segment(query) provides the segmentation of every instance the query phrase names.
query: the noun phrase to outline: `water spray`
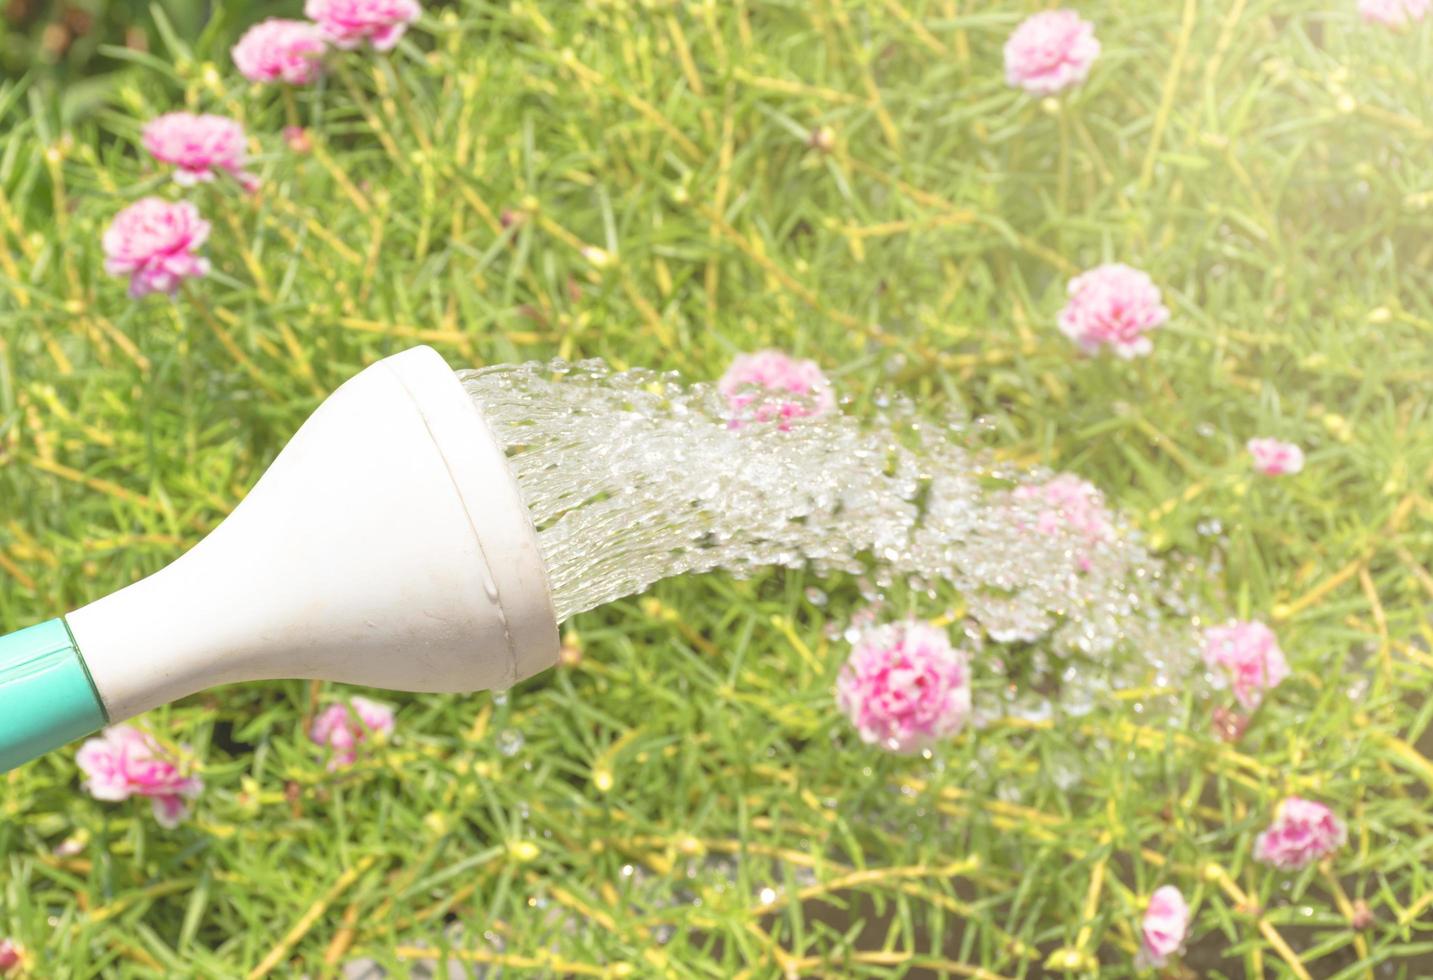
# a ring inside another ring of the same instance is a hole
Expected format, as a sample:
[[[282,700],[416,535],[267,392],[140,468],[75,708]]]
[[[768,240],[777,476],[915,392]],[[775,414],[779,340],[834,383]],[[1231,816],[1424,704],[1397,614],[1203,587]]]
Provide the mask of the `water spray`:
[[[719,570],[739,577],[773,566],[852,576],[871,605],[899,593],[946,604],[948,622],[962,617],[970,643],[994,642],[1009,651],[981,661],[1012,693],[999,710],[1034,718],[1047,717],[1055,700],[1072,715],[1087,711],[1105,690],[1144,682],[1175,687],[1193,664],[1188,610],[1175,582],[1089,484],[1000,462],[960,420],[931,421],[907,401],[881,399],[870,419],[831,410],[791,418],[758,400],[738,414],[719,388],[644,369],[615,372],[600,361],[531,363],[455,372],[430,348],[420,347],[377,362],[340,387],[306,422],[235,511],[192,550],[152,577],[51,621],[0,639],[0,769],[168,702],[217,685],[265,679],[321,679],[396,690],[454,693],[506,688],[558,662],[558,622],[671,577]]]
[[[418,347],[375,363],[338,388],[309,418],[234,512],[189,552],[148,578],[52,620],[0,638],[0,771],[7,771],[46,751],[179,698],[219,685],[267,679],[319,679],[404,691],[463,692],[505,688],[558,662],[557,621],[532,521],[500,447],[455,372],[430,348]]]

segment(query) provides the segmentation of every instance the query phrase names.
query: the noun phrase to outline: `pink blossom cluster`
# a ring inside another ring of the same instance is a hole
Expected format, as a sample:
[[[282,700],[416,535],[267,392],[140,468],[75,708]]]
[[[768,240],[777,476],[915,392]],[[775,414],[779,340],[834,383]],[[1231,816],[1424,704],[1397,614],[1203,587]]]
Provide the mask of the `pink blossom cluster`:
[[[309,733],[311,741],[330,750],[328,769],[332,771],[353,765],[357,760],[359,747],[373,738],[385,738],[391,735],[395,725],[393,709],[389,706],[360,696],[354,696],[346,703],[332,703],[314,719]]]
[[[130,280],[129,294],[136,298],[155,292],[173,294],[184,279],[204,276],[210,269],[209,260],[197,254],[210,233],[210,225],[200,217],[197,207],[188,201],[171,202],[155,197],[146,197],[119,212],[103,235],[102,246],[105,253],[104,271],[115,276],[128,276]]]
[[[1152,895],[1142,921],[1139,961],[1143,965],[1156,968],[1163,968],[1170,957],[1179,952],[1187,936],[1190,920],[1190,910],[1181,892],[1173,885],[1166,885],[1157,889]]]
[[[727,402],[733,427],[748,422],[764,422],[779,420],[779,428],[787,430],[791,419],[824,415],[835,409],[835,398],[831,385],[817,364],[810,360],[794,358],[780,350],[764,350],[737,356],[718,382],[718,389]]]
[[[1146,273],[1121,263],[1112,263],[1099,266],[1076,277],[1068,285],[1068,302],[1058,316],[1059,329],[1078,344],[1086,353],[1094,353],[1103,347],[1110,347],[1120,358],[1129,359],[1147,354],[1153,349],[1148,333],[1166,323],[1170,314],[1163,304],[1161,292]]]
[[[308,85],[319,77],[328,44],[343,49],[353,49],[366,42],[375,50],[387,51],[396,45],[408,28],[422,14],[418,0],[307,0],[304,11],[309,21],[274,18],[263,21],[248,30],[231,50],[231,57],[243,76],[255,83],[282,82],[292,85]]]
[[[188,201],[172,202],[156,197],[147,197],[118,212],[102,237],[106,273],[130,278],[130,295],[136,298],[155,292],[173,295],[185,279],[207,275],[211,264],[199,252],[210,233],[210,224],[202,219],[196,206]],[[241,123],[219,115],[172,112],[153,119],[142,130],[142,143],[157,161],[176,167],[174,181],[184,187],[214,180],[217,171],[228,174],[247,190],[256,189],[258,180],[244,169],[247,161],[246,137]]]
[[[314,21],[327,40],[335,46],[344,49],[351,49],[366,41],[377,51],[387,51],[397,44],[409,25],[418,19],[422,10],[417,0],[307,0],[304,14]]]
[[[316,24],[289,19],[271,18],[252,26],[231,50],[231,58],[242,75],[250,81],[258,83],[283,82],[292,85],[306,85],[316,81],[322,71],[322,62],[326,49],[324,34]]]
[[[960,731],[971,711],[970,676],[965,653],[953,647],[946,632],[924,623],[912,620],[871,628],[856,643],[838,678],[835,695],[839,709],[848,716],[864,741],[900,754],[916,753]]]
[[[1255,839],[1254,857],[1259,861],[1287,871],[1298,870],[1336,851],[1346,842],[1347,832],[1343,823],[1323,804],[1292,796],[1279,803],[1272,825]]]
[[[188,814],[188,803],[202,791],[203,783],[199,777],[186,774],[178,757],[165,749],[150,735],[132,726],[123,725],[106,729],[100,737],[87,740],[76,755],[76,762],[86,778],[86,789],[95,799],[118,802],[136,796],[150,797],[156,821],[163,827],[172,829]]]
[[[1365,21],[1382,24],[1391,27],[1404,27],[1421,21],[1433,11],[1433,0],[1358,0],[1358,10]]]
[[[1304,468],[1304,455],[1302,449],[1296,444],[1281,441],[1274,438],[1265,437],[1248,440],[1247,447],[1255,470],[1264,475],[1273,476],[1297,474]]]
[[[1224,625],[1207,628],[1204,632],[1204,661],[1210,668],[1224,672],[1231,684],[1236,698],[1246,711],[1252,711],[1260,705],[1266,692],[1277,686],[1290,676],[1290,668],[1272,630],[1262,623],[1250,621],[1235,621]]]
[[[252,190],[257,184],[256,178],[244,171],[247,158],[246,139],[242,125],[233,119],[217,115],[174,112],[157,117],[145,126],[142,133],[142,143],[156,160],[176,167],[175,182],[183,186],[212,181],[217,170],[233,176],[244,188]]]
[[[251,27],[230,50],[237,69],[250,81],[308,84],[319,76],[326,47],[353,48],[366,41],[376,50],[390,50],[422,12],[418,0],[307,0],[306,11],[313,23],[271,18]],[[193,204],[150,197],[124,209],[113,220],[102,237],[106,271],[113,276],[128,276],[132,298],[155,292],[173,295],[185,279],[205,276],[211,266],[198,252],[211,230]],[[185,187],[213,180],[218,172],[226,173],[247,190],[257,190],[258,180],[244,169],[247,161],[246,135],[240,122],[220,115],[173,112],[154,118],[143,128],[142,143],[155,160],[175,167],[175,182]],[[306,152],[309,140],[300,128],[285,129],[285,141],[296,152]]]
[[[22,961],[22,951],[18,944],[10,939],[0,939],[0,975],[4,975],[19,967]]]
[[[1007,83],[1035,95],[1052,95],[1083,82],[1087,77],[1101,49],[1092,24],[1082,19],[1076,12],[1062,9],[1038,13],[1024,20],[1009,37],[1003,49]]]
[[[1075,560],[1080,571],[1089,571],[1093,564],[1090,551],[1110,540],[1113,530],[1111,516],[1098,489],[1088,482],[1072,474],[1060,474],[1042,483],[1021,485],[1013,491],[1013,498],[1022,501],[1033,501],[1040,507],[1034,530],[1045,535],[1064,533],[1071,534],[1081,541],[1087,550],[1077,554]]]

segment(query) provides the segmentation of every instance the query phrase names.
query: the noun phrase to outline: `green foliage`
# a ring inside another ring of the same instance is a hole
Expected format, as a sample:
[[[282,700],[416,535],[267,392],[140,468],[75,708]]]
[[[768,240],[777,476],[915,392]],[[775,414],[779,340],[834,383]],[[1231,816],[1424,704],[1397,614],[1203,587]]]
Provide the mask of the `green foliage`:
[[[219,58],[243,26],[262,15],[293,14],[292,5],[278,0],[92,0],[9,0],[0,13],[0,77],[34,79],[62,118],[70,120],[90,113],[123,81],[126,66],[136,54],[162,47],[165,32],[197,40],[198,51]]]
[[[801,574],[673,581],[573,623],[568,664],[501,697],[380,696],[399,704],[399,738],[341,776],[330,775],[303,734],[316,702],[343,693],[284,682],[220,690],[152,714],[150,726],[194,747],[209,785],[190,824],[163,833],[140,805],[89,802],[66,750],[6,778],[0,930],[25,942],[41,976],[236,976],[256,968],[315,975],[360,955],[400,970],[435,951],[542,975],[1039,975],[1041,971],[1130,976],[1143,901],[1159,883],[1179,884],[1197,910],[1190,964],[1207,976],[1426,977],[1433,943],[1433,764],[1414,747],[1430,722],[1433,313],[1433,29],[1391,33],[1309,0],[1088,0],[1106,50],[1088,83],[1065,103],[1041,104],[1004,87],[999,48],[1022,11],[954,0],[466,3],[426,19],[391,56],[344,55],[321,87],[295,93],[249,89],[212,47],[195,53],[171,39],[97,113],[66,128],[20,87],[0,93],[0,544],[0,625],[13,629],[113,590],[168,562],[223,517],[324,393],[373,358],[428,341],[459,365],[564,355],[717,375],[734,352],[775,344],[821,360],[862,412],[879,389],[897,386],[939,413],[953,405],[994,416],[1010,456],[1074,470],[1108,490],[1162,550],[1215,568],[1233,611],[1273,622],[1295,670],[1237,745],[1220,742],[1205,724],[1173,731],[1139,689],[1122,710],[1054,724],[1006,721],[959,739],[938,761],[891,759],[859,744],[831,706],[830,686],[845,650],[825,633],[861,603],[853,583],[825,583],[830,603],[813,606]],[[136,147],[142,120],[181,105],[239,116],[262,147],[257,196],[220,182],[192,194],[212,223],[213,274],[176,299],[133,302],[103,270],[98,236],[118,208],[146,193],[176,193]],[[1107,258],[1145,267],[1163,287],[1175,318],[1139,363],[1080,358],[1052,324],[1068,276]],[[1290,791],[1329,802],[1350,822],[1351,842],[1329,868],[1280,876],[1250,862],[1251,840]],[[1241,446],[1260,433],[1295,439],[1310,451],[1302,477],[1255,480]],[[288,123],[308,126],[312,152],[290,150],[278,133]],[[1363,932],[1349,924],[1357,900],[1375,916]]]

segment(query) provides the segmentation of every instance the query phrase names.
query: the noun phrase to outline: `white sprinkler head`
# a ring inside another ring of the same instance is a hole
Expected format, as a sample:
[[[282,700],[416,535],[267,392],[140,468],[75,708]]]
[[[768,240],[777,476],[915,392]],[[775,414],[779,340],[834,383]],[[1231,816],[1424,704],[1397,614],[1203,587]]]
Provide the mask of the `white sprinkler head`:
[[[559,641],[547,578],[531,519],[500,448],[456,375],[435,351],[420,346],[378,362],[339,387],[300,429],[242,503],[207,538],[162,571],[64,617],[110,723],[215,685],[258,679],[313,678],[410,691],[456,692],[505,688],[558,662]]]

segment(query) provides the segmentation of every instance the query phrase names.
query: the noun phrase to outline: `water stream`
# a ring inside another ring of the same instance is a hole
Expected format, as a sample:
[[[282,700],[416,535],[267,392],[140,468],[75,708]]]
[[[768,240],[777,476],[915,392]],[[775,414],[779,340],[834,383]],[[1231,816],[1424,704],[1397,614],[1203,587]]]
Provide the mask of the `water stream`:
[[[837,412],[782,422],[732,420],[732,408],[715,386],[647,370],[615,371],[599,361],[508,364],[459,374],[501,442],[535,521],[560,620],[633,593],[667,577],[720,569],[739,577],[770,566],[862,576],[875,594],[902,585],[933,601],[955,590],[973,643],[988,640],[1035,661],[1033,712],[1054,701],[1071,711],[1110,689],[1140,684],[1175,685],[1199,671],[1194,608],[1167,567],[1148,553],[1137,535],[1086,483],[1001,462],[964,420],[932,421],[906,401],[887,399],[873,419]]]

